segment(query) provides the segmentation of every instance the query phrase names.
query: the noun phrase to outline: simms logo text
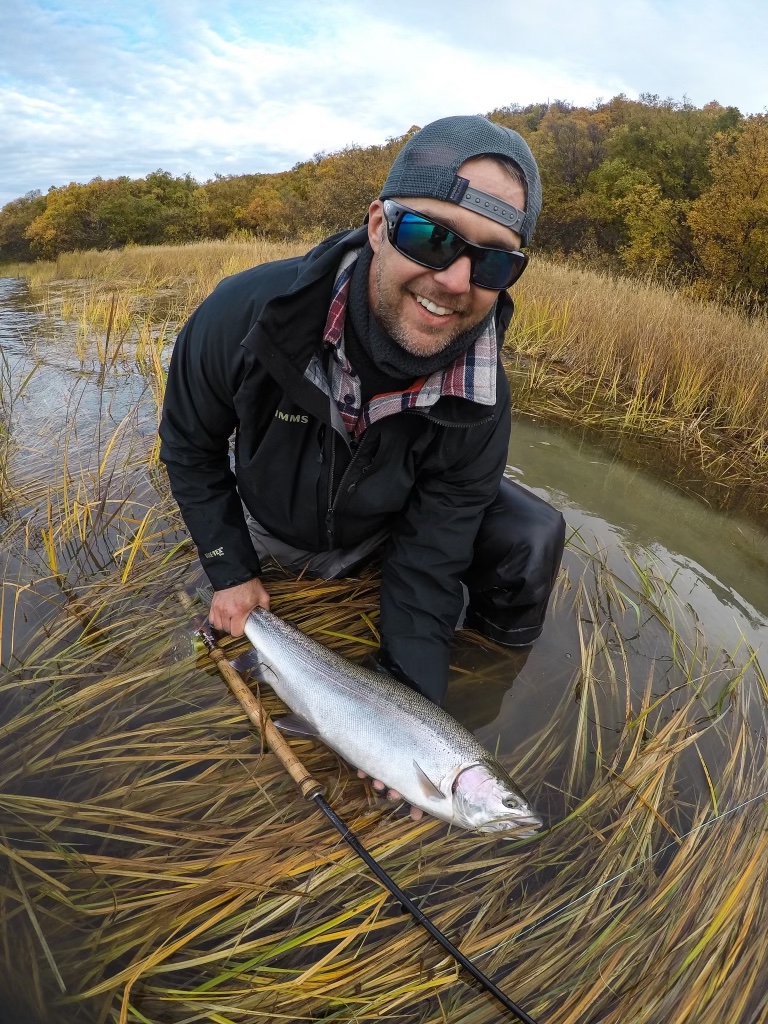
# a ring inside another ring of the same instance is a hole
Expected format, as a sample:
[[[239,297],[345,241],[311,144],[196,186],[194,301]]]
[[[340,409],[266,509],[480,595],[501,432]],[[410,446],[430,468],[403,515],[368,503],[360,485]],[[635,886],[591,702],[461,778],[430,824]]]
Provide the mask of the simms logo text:
[[[278,419],[292,423],[308,424],[308,416],[301,414],[290,414],[277,410],[274,416]]]
[[[223,546],[210,551],[205,553],[204,558],[210,558],[223,556],[224,552]]]

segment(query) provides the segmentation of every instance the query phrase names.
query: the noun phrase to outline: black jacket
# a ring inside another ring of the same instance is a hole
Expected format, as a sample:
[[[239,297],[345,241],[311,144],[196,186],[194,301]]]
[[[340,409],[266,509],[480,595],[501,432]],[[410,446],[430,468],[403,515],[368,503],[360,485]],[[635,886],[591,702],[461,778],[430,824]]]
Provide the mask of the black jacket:
[[[365,243],[365,228],[331,237],[304,257],[264,264],[224,280],[196,311],[179,334],[170,367],[161,427],[161,458],[166,464],[174,495],[215,590],[252,580],[261,570],[243,516],[240,497],[264,527],[287,543],[312,551],[351,547],[385,526],[390,530],[382,567],[381,606],[382,658],[387,666],[438,702],[445,693],[449,645],[462,605],[460,579],[471,560],[474,539],[484,511],[495,496],[506,463],[510,424],[509,396],[505,373],[498,367],[496,404],[493,408],[452,396],[441,397],[429,411],[408,410],[373,423],[354,446],[332,426],[329,399],[303,375],[312,354],[319,350],[336,271],[343,253]],[[505,292],[497,306],[497,330],[500,345],[513,309]],[[229,437],[235,432],[234,475],[230,468]]]

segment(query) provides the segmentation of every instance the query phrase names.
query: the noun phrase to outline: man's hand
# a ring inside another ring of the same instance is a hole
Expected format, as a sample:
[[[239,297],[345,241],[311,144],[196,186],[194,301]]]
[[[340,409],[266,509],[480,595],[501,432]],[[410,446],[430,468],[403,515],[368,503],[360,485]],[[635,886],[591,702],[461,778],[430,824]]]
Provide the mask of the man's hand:
[[[372,785],[375,790],[380,793],[387,789],[387,798],[392,801],[398,801],[402,800],[402,796],[396,791],[392,789],[388,789],[384,783],[379,780],[373,780]],[[419,821],[424,815],[424,811],[418,807],[410,806],[410,816],[413,821]],[[366,772],[358,769],[357,774],[359,778],[363,779],[367,778]]]
[[[236,637],[243,635],[245,622],[250,612],[257,606],[269,610],[270,598],[259,578],[254,578],[246,583],[214,592],[209,615],[209,622],[216,629]]]

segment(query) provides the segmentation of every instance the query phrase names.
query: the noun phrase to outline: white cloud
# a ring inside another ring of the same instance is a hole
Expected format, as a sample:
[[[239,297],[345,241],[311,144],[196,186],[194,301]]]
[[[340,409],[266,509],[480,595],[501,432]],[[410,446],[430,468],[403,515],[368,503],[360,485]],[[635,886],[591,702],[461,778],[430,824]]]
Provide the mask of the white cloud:
[[[502,105],[560,98],[584,104],[623,91],[635,96],[640,90],[681,97],[685,91],[698,104],[716,96],[722,102],[740,102],[730,94],[741,82],[745,109],[760,109],[754,56],[761,28],[754,17],[743,22],[756,29],[726,78],[713,76],[714,54],[734,55],[736,14],[726,18],[720,3],[659,5],[648,0],[574,5],[555,0],[512,6],[505,0],[484,0],[468,7],[443,0],[387,0],[337,0],[320,6],[300,0],[268,0],[246,7],[232,0],[216,9],[194,2],[91,6],[79,0],[16,0],[0,19],[0,133],[5,142],[0,157],[1,203],[31,188],[121,174],[142,175],[158,167],[197,176],[284,168],[321,150],[334,150],[348,143],[369,144],[449,113],[483,112]]]

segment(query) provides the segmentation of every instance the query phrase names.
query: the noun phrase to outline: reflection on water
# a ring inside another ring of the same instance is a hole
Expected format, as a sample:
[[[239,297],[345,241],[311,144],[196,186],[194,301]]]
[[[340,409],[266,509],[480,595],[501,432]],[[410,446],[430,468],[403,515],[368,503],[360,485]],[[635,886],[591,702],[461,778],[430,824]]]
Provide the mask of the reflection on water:
[[[768,634],[768,533],[748,521],[718,513],[700,499],[647,472],[606,456],[600,449],[536,422],[521,420],[514,425],[510,447],[509,475],[542,495],[563,511],[570,529],[611,552],[620,545],[641,557],[649,555],[664,576],[672,581],[676,593],[696,610],[710,641],[737,647],[742,634],[755,646],[765,645]]]
[[[751,523],[714,511],[702,500],[642,470],[605,455],[598,447],[541,423],[520,419],[513,425],[507,474],[559,508],[566,518],[569,541],[563,562],[570,582],[578,580],[586,572],[578,548],[598,553],[605,571],[643,591],[643,576],[637,573],[633,561],[655,581],[670,581],[676,599],[668,604],[669,624],[645,615],[641,622],[616,614],[622,647],[628,658],[630,674],[638,696],[652,673],[655,694],[676,683],[676,656],[668,631],[673,627],[687,647],[702,654],[710,666],[727,665],[729,659],[717,649],[747,657],[745,642],[757,651],[759,664],[768,669],[768,534]],[[508,656],[459,647],[455,660],[459,668],[480,675],[483,682],[454,673],[447,708],[474,728],[487,746],[509,754],[548,724],[561,701],[571,699],[575,719],[574,693],[581,665],[578,623],[571,591],[551,607],[544,633],[528,653],[514,651]],[[605,733],[615,732],[624,717],[620,698],[603,723]]]

